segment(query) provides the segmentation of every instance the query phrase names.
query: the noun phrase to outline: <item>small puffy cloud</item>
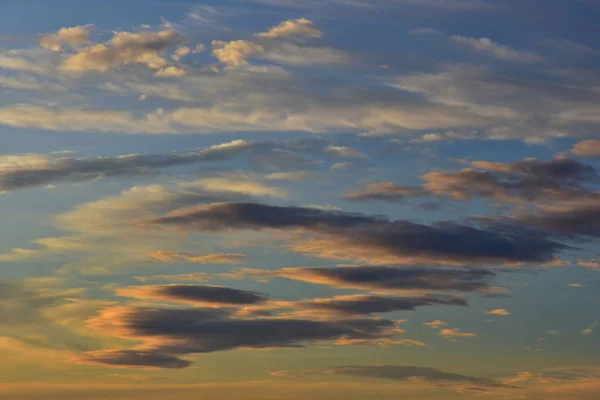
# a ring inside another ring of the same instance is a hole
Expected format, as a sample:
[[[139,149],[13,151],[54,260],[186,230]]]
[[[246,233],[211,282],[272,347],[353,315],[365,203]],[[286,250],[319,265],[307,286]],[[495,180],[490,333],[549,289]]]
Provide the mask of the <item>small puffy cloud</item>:
[[[186,75],[186,70],[182,68],[174,66],[169,66],[164,68],[158,69],[155,75],[161,77],[181,77]]]
[[[322,32],[315,26],[313,22],[305,18],[298,19],[284,21],[266,32],[257,34],[254,36],[265,38],[279,38],[302,37],[317,38],[322,36]]]
[[[435,320],[428,322],[422,324],[424,325],[436,329],[442,326],[444,326],[448,324],[447,322],[440,320]]]
[[[591,140],[586,140],[576,143],[571,151],[574,154],[581,157],[600,157],[600,140],[589,139]]]
[[[187,46],[184,46],[177,48],[173,54],[172,54],[171,58],[176,61],[179,61],[184,57],[188,55],[192,52],[191,48]]]
[[[167,50],[181,43],[184,39],[177,31],[170,29],[157,32],[141,32],[137,33],[123,32],[115,32],[114,37],[105,44],[99,44],[82,49],[65,60],[62,66],[63,70],[74,72],[85,72],[92,71],[103,72],[113,68],[136,63],[143,64],[153,69],[158,69],[166,66],[167,62],[162,54]]]
[[[215,40],[211,43],[213,48],[212,53],[220,62],[237,66],[249,63],[247,60],[257,54],[264,52],[264,47],[247,40],[239,40],[228,42],[217,40]]]
[[[67,44],[73,47],[76,47],[89,42],[90,32],[93,25],[86,25],[84,26],[79,26],[62,28],[54,33],[42,35],[40,39],[40,45],[45,48],[58,52],[62,50],[63,45]]]
[[[493,309],[495,310],[486,311],[485,314],[488,315],[489,315],[505,316],[513,314],[511,312],[505,309]]]
[[[196,54],[204,52],[206,49],[205,45],[203,44],[197,44],[192,51],[193,54]]]
[[[464,332],[459,328],[444,328],[440,330],[439,335],[446,338],[467,337],[473,337],[477,336],[476,333],[468,332]]]
[[[588,328],[582,330],[581,333],[583,335],[590,335],[594,332],[597,327],[600,327],[600,321],[597,321],[591,324],[590,324]]]
[[[470,48],[475,51],[485,53],[495,58],[509,61],[528,62],[533,62],[542,61],[544,58],[537,54],[516,50],[494,42],[487,38],[471,38],[459,36],[452,36],[452,40],[456,43]]]
[[[346,53],[340,50],[324,47],[314,47],[297,44],[303,39],[320,38],[321,33],[310,20],[302,19],[285,21],[267,32],[255,34],[253,40],[237,40],[226,42],[217,39],[212,42],[212,54],[221,62],[230,66],[241,66],[249,63],[249,59],[254,58],[264,59],[278,63],[299,66],[303,66],[338,63],[348,61],[349,57]]]

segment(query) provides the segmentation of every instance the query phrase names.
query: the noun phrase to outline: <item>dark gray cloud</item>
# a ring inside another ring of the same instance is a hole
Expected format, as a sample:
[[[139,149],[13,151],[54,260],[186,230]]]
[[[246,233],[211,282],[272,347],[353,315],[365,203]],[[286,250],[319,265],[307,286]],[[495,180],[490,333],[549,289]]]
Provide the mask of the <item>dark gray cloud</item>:
[[[184,308],[159,309],[155,308],[120,307],[113,309],[106,309],[97,317],[89,321],[90,326],[111,332],[123,338],[147,341],[142,353],[108,350],[85,353],[83,361],[111,365],[148,366],[160,368],[180,368],[184,365],[178,357],[188,354],[203,353],[231,350],[239,348],[289,348],[300,347],[313,342],[333,340],[341,338],[356,339],[375,339],[389,336],[396,322],[383,319],[341,319],[334,321],[324,321],[304,319],[237,319],[232,316],[232,312],[224,309]]]
[[[523,226],[528,228],[532,235],[538,234],[553,236],[564,239],[573,239],[587,237],[596,237],[600,236],[600,199],[596,200],[567,202],[558,205],[542,206],[537,211],[520,213],[510,216],[480,218],[491,226],[496,226],[507,227],[511,229],[516,226]]]
[[[397,184],[392,182],[383,182],[368,185],[365,189],[347,194],[345,198],[352,201],[367,201],[372,200],[392,202],[402,202],[408,198],[431,195],[427,190],[419,187],[406,186]]]
[[[442,222],[432,225],[419,224],[404,220],[390,220],[386,217],[291,206],[274,206],[256,203],[218,203],[194,207],[172,213],[164,217],[147,221],[151,225],[206,232],[240,229],[302,230],[316,235],[319,239],[312,242],[303,241],[297,250],[319,254],[326,257],[349,259],[357,259],[381,262],[453,264],[544,262],[555,258],[555,253],[567,247],[562,244],[555,242],[542,235],[533,236],[518,227],[511,230],[505,228],[500,232],[491,227],[481,227],[451,222]]]
[[[258,169],[291,168],[306,168],[319,162],[313,156],[332,159],[340,156],[328,150],[331,143],[323,138],[296,141],[278,141],[256,142],[238,140],[188,152],[177,152],[165,154],[133,154],[114,157],[98,157],[80,158],[60,157],[42,154],[33,154],[13,155],[2,157],[0,168],[0,191],[8,191],[65,182],[81,182],[111,177],[155,174],[166,168],[189,165],[200,163],[222,162],[241,157]]]
[[[397,311],[410,311],[414,310],[418,307],[434,305],[452,305],[467,306],[467,300],[461,297],[444,296],[408,297],[380,296],[376,295],[356,295],[352,296],[342,296],[330,299],[318,299],[311,301],[300,302],[299,306],[304,308],[328,311],[342,315],[364,315]]]
[[[507,385],[492,379],[476,377],[446,372],[433,368],[409,366],[389,365],[382,365],[380,366],[344,366],[331,368],[330,371],[336,374],[356,376],[370,378],[404,381],[413,378],[421,378],[433,384],[450,384],[452,383],[473,385],[487,387],[493,387],[516,388],[513,386]]]
[[[129,287],[117,290],[117,294],[123,296],[144,299],[164,301],[202,303],[229,305],[248,305],[266,302],[268,298],[260,294],[243,290],[217,286],[201,285],[178,285],[165,285],[145,286]]]
[[[550,160],[530,158],[508,163],[497,163],[485,161],[473,161],[472,167],[452,172],[431,172],[421,177],[426,183],[418,187],[400,185],[392,182],[386,182],[370,184],[365,189],[347,194],[347,200],[358,201],[375,200],[393,202],[400,202],[410,197],[425,196],[449,196],[457,200],[468,200],[477,196],[502,201],[516,202],[539,201],[560,201],[578,199],[599,198],[598,193],[585,186],[600,182],[600,177],[593,166],[560,155]]]
[[[320,267],[306,268],[288,268],[278,271],[278,276],[319,284],[324,284],[332,286],[376,290],[424,290],[447,291],[472,291],[481,290],[489,287],[489,282],[495,275],[492,271],[481,269],[452,269],[430,268],[402,268],[386,266],[352,266],[331,268]],[[410,305],[412,301],[421,302],[440,303],[447,302],[454,303],[456,299],[445,299],[427,298],[423,299],[401,299]]]
[[[133,350],[100,350],[86,353],[86,357],[84,361],[88,363],[113,366],[118,367],[132,367],[153,368],[176,369],[185,368],[191,365],[190,361],[180,359],[175,356],[157,353],[149,351]]]

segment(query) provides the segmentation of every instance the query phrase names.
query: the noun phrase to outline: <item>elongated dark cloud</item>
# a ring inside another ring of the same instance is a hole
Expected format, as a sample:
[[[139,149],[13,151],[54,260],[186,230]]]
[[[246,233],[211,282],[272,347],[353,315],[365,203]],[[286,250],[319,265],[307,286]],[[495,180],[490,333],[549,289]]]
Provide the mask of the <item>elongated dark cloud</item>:
[[[421,378],[432,384],[459,383],[487,387],[505,387],[516,388],[512,386],[490,379],[470,376],[446,372],[433,368],[418,367],[412,366],[385,365],[379,366],[344,366],[331,368],[330,371],[336,374],[347,375],[370,378],[404,381],[413,378]]]
[[[85,361],[87,363],[112,366],[117,367],[132,367],[155,368],[174,369],[185,368],[191,365],[191,361],[183,360],[171,355],[161,354],[149,351],[135,350],[101,350],[88,352]]]
[[[472,167],[452,172],[431,172],[421,177],[425,182],[422,186],[416,187],[400,185],[392,182],[369,184],[365,189],[348,194],[345,198],[355,201],[377,200],[392,202],[402,201],[409,197],[426,196],[449,196],[457,200],[468,200],[474,197],[481,197],[510,202],[544,201],[560,201],[578,199],[598,198],[599,194],[585,185],[599,183],[600,177],[593,166],[560,155],[548,161],[530,158],[508,163],[499,163],[484,161],[473,161]]]
[[[205,232],[246,229],[259,230],[298,230],[315,234],[315,239],[299,239],[294,248],[299,251],[319,254],[329,258],[352,259],[394,263],[428,263],[457,265],[479,263],[515,263],[549,261],[554,258],[555,253],[567,247],[541,235],[533,236],[517,227],[510,230],[505,228],[500,232],[492,228],[467,225],[454,222],[442,222],[432,225],[419,224],[404,220],[390,220],[386,217],[291,206],[274,206],[256,203],[241,203],[217,203],[195,207],[174,212],[164,217],[147,221],[150,225]]]
[[[335,321],[323,321],[303,319],[235,319],[227,309],[181,308],[164,309],[124,307],[103,310],[99,316],[89,321],[90,327],[124,338],[145,341],[145,345],[132,351],[112,350],[95,351],[86,353],[82,361],[110,365],[139,367],[180,368],[186,365],[179,357],[188,354],[217,352],[241,348],[284,348],[302,347],[311,343],[345,338],[350,339],[373,339],[389,337],[395,334],[393,330],[395,322],[383,319],[342,319]]]
[[[461,297],[445,296],[404,297],[370,295],[351,295],[349,296],[340,296],[329,299],[315,299],[311,301],[298,302],[298,305],[305,308],[326,311],[341,315],[366,315],[376,313],[382,313],[396,311],[411,311],[423,306],[440,305],[452,305],[467,306],[466,299]]]
[[[496,275],[492,272],[482,269],[460,269],[420,268],[401,268],[385,266],[353,266],[347,267],[327,268],[323,267],[303,268],[287,268],[280,271],[278,275],[286,278],[339,287],[375,290],[424,290],[447,291],[474,291],[487,288],[491,279]],[[424,300],[434,302],[435,299]]]
[[[369,184],[365,189],[347,194],[346,199],[353,201],[364,201],[375,200],[391,202],[400,202],[412,197],[431,195],[428,191],[419,187],[405,186],[390,182]]]
[[[247,305],[261,303],[267,301],[267,297],[256,293],[243,290],[217,286],[199,285],[175,285],[168,285],[141,286],[118,289],[117,294],[122,296],[140,299],[192,303],[198,304],[233,305]]]
[[[560,238],[596,237],[600,236],[600,199],[596,200],[589,200],[566,202],[562,204],[543,206],[536,211],[522,213],[510,216],[491,218],[482,218],[492,226],[496,225],[512,227],[513,226],[525,226],[529,228],[532,234],[538,234],[554,236]]]
[[[318,163],[312,155],[330,158],[344,157],[341,153],[330,152],[330,141],[319,139],[289,141],[255,142],[240,140],[220,144],[193,151],[162,154],[133,154],[114,157],[97,157],[81,158],[59,157],[43,154],[11,155],[0,157],[0,191],[7,191],[64,182],[82,182],[111,177],[155,174],[166,168],[202,163],[230,161],[240,156],[257,168],[302,168]]]

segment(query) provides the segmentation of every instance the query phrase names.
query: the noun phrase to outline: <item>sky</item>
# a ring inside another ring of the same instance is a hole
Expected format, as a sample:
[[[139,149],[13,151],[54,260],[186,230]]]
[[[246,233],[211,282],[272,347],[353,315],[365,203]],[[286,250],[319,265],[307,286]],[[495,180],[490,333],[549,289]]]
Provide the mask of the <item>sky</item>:
[[[600,116],[600,1],[592,0],[246,0],[199,1],[135,0],[80,1],[6,0],[0,5],[0,400],[56,399],[158,400],[176,398],[251,400],[467,399],[593,400],[600,391]]]

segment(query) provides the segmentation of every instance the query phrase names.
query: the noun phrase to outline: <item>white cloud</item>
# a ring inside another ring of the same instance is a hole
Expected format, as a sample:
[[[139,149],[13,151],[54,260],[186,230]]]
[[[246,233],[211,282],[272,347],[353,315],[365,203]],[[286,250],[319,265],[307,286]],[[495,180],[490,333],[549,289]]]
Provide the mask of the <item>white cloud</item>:
[[[90,31],[93,25],[86,25],[84,26],[79,26],[63,28],[54,33],[42,35],[40,39],[40,45],[45,48],[57,52],[61,51],[64,44],[68,44],[75,47],[89,42]]]
[[[313,22],[305,18],[298,19],[284,21],[278,25],[270,29],[269,31],[257,34],[254,36],[265,38],[279,38],[302,37],[317,38],[322,36],[322,32],[315,26]]]
[[[494,42],[487,38],[470,38],[456,35],[451,38],[456,43],[468,47],[475,51],[485,53],[495,58],[509,61],[526,62],[533,62],[542,61],[544,58],[537,54],[516,50]]]
[[[184,39],[178,32],[172,29],[162,31],[133,33],[127,32],[115,32],[114,37],[105,44],[98,44],[82,49],[78,53],[67,58],[62,65],[63,70],[75,72],[97,71],[102,72],[120,66],[137,63],[144,64],[150,68],[157,69],[164,66],[168,63],[161,53],[181,43]]]

